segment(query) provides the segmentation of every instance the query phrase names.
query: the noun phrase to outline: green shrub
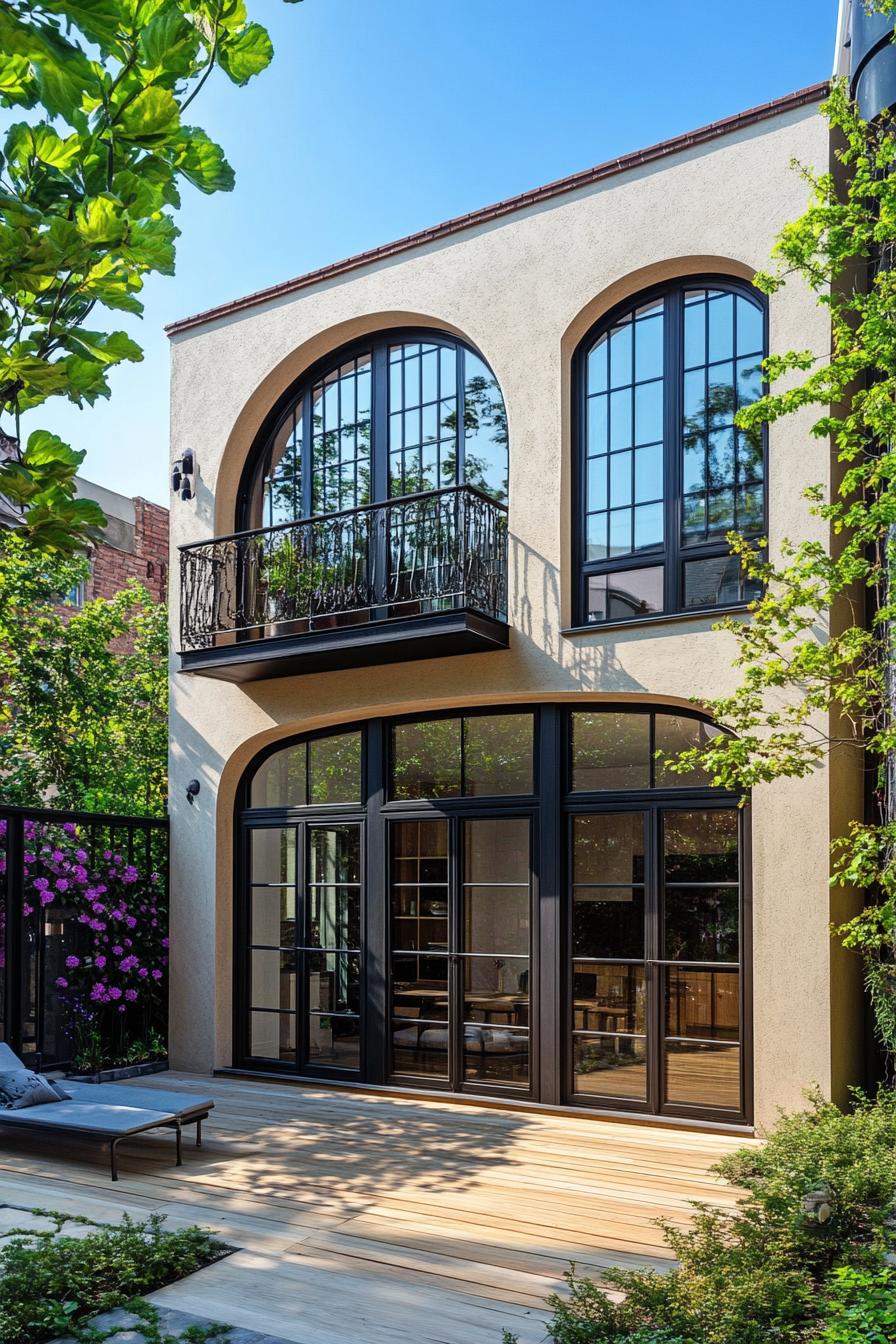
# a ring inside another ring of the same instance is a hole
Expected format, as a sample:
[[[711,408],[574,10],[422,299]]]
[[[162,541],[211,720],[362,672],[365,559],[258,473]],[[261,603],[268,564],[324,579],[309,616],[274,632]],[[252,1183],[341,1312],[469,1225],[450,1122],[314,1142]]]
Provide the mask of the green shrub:
[[[892,1221],[896,1199],[896,1094],[883,1091],[874,1102],[860,1096],[849,1115],[814,1094],[807,1111],[782,1118],[762,1148],[739,1151],[718,1165],[717,1172],[748,1191],[734,1213],[698,1206],[692,1226],[685,1231],[662,1223],[665,1241],[680,1263],[668,1272],[609,1270],[599,1284],[568,1274],[569,1298],[551,1297],[549,1333],[555,1344],[763,1344],[823,1340],[825,1344],[893,1344],[895,1276],[881,1269],[884,1253],[896,1243]],[[833,1215],[821,1224],[803,1204],[809,1192],[822,1190]],[[612,1302],[601,1288],[622,1292],[622,1302]],[[835,1329],[842,1321],[844,1334],[818,1335],[820,1329]],[[867,1318],[867,1333],[847,1331]],[[861,1285],[869,1286],[870,1305],[863,1304]]]
[[[849,1268],[841,1268],[834,1271],[827,1286],[827,1295],[819,1308],[822,1324],[820,1332],[816,1337],[818,1344],[891,1344],[896,1337],[896,1270],[888,1266],[876,1271],[861,1271]]]
[[[162,1219],[157,1214],[139,1223],[125,1218],[119,1227],[98,1226],[92,1234],[78,1239],[60,1233],[9,1239],[0,1252],[0,1339],[5,1344],[38,1344],[70,1331],[75,1323],[98,1313],[128,1304],[132,1298],[168,1284],[219,1258],[228,1248],[205,1230],[195,1227],[169,1232],[162,1230]],[[67,1220],[63,1215],[48,1214],[63,1228]]]
[[[810,1098],[810,1110],[781,1117],[764,1146],[736,1152],[718,1164],[717,1173],[748,1190],[771,1227],[794,1229],[803,1257],[818,1269],[840,1262],[866,1263],[894,1244],[894,1230],[890,1223],[896,1203],[896,1092],[882,1089],[874,1101],[856,1093],[853,1109],[846,1113],[814,1093]],[[833,1215],[825,1237],[813,1236],[799,1215],[805,1192],[820,1185],[831,1188]]]

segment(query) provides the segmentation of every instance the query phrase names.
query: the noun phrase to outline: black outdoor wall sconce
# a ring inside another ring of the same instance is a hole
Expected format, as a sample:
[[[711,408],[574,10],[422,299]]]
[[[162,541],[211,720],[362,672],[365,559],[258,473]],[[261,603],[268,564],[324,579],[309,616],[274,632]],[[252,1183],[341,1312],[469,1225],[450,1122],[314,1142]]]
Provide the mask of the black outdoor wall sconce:
[[[171,481],[172,489],[175,493],[179,492],[182,500],[188,500],[193,497],[192,478],[195,471],[194,457],[192,449],[187,449],[179,460],[173,464]]]
[[[186,786],[186,794],[188,802],[193,805],[195,799],[198,795],[200,791],[200,782],[196,779],[191,779]]]

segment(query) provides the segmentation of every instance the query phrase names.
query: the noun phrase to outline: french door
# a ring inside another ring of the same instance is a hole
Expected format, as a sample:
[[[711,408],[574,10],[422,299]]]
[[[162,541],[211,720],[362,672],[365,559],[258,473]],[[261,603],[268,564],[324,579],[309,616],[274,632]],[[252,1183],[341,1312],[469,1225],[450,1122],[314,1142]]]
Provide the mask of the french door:
[[[389,1009],[392,1074],[452,1090],[530,1090],[532,854],[530,816],[429,816],[390,821],[389,931],[390,959]]]
[[[732,807],[656,807],[583,812],[570,816],[569,1010],[570,1014],[569,1088],[573,1099],[598,1105],[660,1113],[693,1115],[744,1112],[742,945],[744,937],[741,894],[740,813]]]
[[[250,963],[248,982],[248,1039],[245,1044],[248,1057],[275,1060],[305,1072],[339,1076],[361,1070],[362,975],[362,822],[308,819],[289,826],[254,826],[247,829],[246,843],[250,898],[248,904]]]

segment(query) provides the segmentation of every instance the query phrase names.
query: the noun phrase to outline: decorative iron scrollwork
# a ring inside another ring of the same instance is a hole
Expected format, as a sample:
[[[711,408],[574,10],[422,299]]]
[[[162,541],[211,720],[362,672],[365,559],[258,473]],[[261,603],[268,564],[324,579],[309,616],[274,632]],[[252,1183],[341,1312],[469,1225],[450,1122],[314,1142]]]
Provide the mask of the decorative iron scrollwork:
[[[235,638],[271,638],[366,622],[382,621],[465,607],[500,620],[506,620],[507,507],[474,487],[464,485],[449,488],[181,547],[181,647],[185,650],[206,649]]]

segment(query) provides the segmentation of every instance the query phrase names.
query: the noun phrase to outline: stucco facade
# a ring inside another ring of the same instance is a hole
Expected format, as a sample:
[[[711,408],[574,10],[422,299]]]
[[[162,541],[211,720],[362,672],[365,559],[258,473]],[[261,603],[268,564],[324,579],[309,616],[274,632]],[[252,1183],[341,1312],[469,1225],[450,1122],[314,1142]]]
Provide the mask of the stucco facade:
[[[234,531],[237,482],[268,409],[313,362],[358,335],[411,325],[452,332],[475,346],[491,366],[507,405],[509,441],[509,650],[236,684],[182,673],[176,651],[171,667],[172,1057],[176,1067],[209,1070],[232,1061],[233,905],[233,822],[236,791],[247,764],[264,744],[324,725],[437,708],[519,703],[625,701],[684,706],[734,686],[733,641],[706,614],[570,633],[573,624],[571,360],[581,337],[612,306],[665,278],[712,273],[745,279],[768,265],[775,234],[806,205],[806,185],[790,163],[828,164],[828,131],[815,101],[777,112],[589,184],[540,200],[336,275],[172,332],[172,459],[192,448],[197,467],[194,501],[171,501],[172,647],[179,646],[178,546]],[[753,1084],[756,1122],[766,1124],[814,1083],[841,1100],[862,1069],[863,1034],[857,966],[830,941],[829,928],[845,901],[829,888],[829,840],[861,808],[859,760],[848,752],[802,779],[756,789],[751,808]],[[810,436],[808,413],[771,428],[769,442],[769,544],[825,534],[800,497],[807,484],[832,480],[830,446]],[[828,349],[826,317],[797,280],[771,298],[768,347]],[[184,787],[195,777],[202,789],[190,805]]]

